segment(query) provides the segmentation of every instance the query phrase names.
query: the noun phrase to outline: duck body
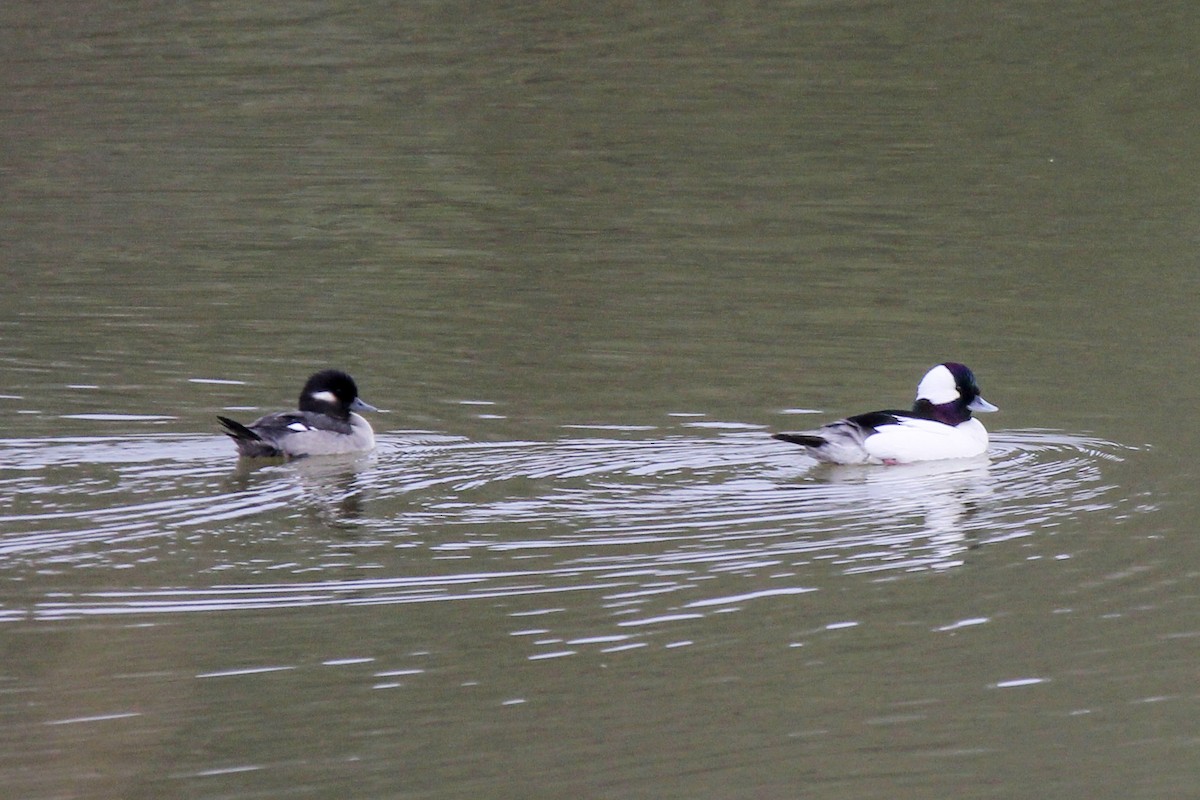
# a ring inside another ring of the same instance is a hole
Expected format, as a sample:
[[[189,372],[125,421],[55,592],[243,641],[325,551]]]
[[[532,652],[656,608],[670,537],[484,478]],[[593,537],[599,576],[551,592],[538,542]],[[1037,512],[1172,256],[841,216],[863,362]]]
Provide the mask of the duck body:
[[[946,362],[933,367],[921,381],[913,407],[910,411],[888,410],[865,413],[839,420],[812,431],[775,434],[773,438],[803,446],[809,454],[820,461],[839,464],[895,464],[934,460],[975,457],[986,453],[989,437],[984,426],[972,416],[972,412],[990,412],[999,410],[981,396],[973,374],[966,366],[955,362]]]
[[[246,425],[226,417],[218,416],[226,434],[232,438],[241,456],[252,458],[282,457],[286,458],[357,453],[372,450],[375,444],[374,432],[367,420],[354,411],[377,411],[359,397],[356,384],[348,374],[337,370],[324,370],[311,376],[301,392],[298,410],[269,413]]]

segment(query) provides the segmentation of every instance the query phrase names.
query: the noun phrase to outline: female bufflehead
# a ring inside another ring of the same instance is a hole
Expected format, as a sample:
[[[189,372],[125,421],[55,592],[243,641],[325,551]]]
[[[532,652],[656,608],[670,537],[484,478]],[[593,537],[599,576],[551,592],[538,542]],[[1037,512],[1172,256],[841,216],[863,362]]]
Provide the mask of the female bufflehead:
[[[294,458],[312,455],[330,455],[370,451],[375,445],[374,433],[369,423],[353,411],[378,411],[358,397],[358,389],[353,379],[343,371],[324,370],[311,375],[301,392],[298,411],[272,413],[261,417],[247,426],[225,417],[217,415],[227,434],[232,437],[241,457],[283,457]]]
[[[775,434],[773,438],[802,445],[817,460],[841,464],[892,464],[978,456],[985,452],[988,444],[988,433],[982,424],[971,416],[971,412],[995,412],[998,408],[982,398],[972,371],[960,363],[948,362],[933,367],[920,382],[912,411],[887,410],[862,414],[828,424],[814,431]]]

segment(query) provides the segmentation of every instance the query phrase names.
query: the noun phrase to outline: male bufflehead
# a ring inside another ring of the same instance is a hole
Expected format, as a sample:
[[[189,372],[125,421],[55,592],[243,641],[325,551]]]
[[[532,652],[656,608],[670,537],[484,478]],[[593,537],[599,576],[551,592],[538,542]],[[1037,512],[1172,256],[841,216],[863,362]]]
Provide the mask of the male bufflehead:
[[[353,379],[343,371],[324,370],[311,375],[301,392],[298,411],[278,412],[264,415],[247,426],[218,414],[225,433],[233,439],[241,457],[283,457],[294,458],[312,455],[327,455],[353,453],[371,450],[375,443],[373,430],[368,422],[354,411],[378,411],[358,397],[358,389]]]
[[[812,431],[774,434],[773,438],[801,445],[817,460],[841,464],[893,464],[977,456],[985,453],[988,443],[987,431],[982,424],[971,416],[971,412],[992,412],[1000,410],[981,396],[973,372],[961,363],[947,362],[933,367],[923,378],[918,386],[916,400],[911,411],[888,410],[865,413],[834,422]]]

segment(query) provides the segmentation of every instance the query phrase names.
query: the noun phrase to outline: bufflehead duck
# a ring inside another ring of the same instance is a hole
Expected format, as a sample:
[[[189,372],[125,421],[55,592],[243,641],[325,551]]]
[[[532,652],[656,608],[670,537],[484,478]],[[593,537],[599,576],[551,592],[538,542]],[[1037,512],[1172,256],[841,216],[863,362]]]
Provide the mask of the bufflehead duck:
[[[983,425],[972,417],[972,412],[992,412],[1000,410],[981,396],[973,373],[963,363],[947,362],[934,367],[925,374],[918,387],[916,400],[911,411],[885,410],[857,415],[828,424],[814,431],[775,434],[773,438],[805,446],[809,454],[821,461],[842,464],[893,464],[978,456],[986,452],[989,436]]]
[[[261,417],[248,425],[217,415],[226,433],[233,439],[241,457],[278,457],[296,458],[313,455],[329,455],[371,451],[375,443],[373,429],[367,421],[354,411],[378,411],[358,397],[358,389],[353,379],[343,371],[324,370],[311,375],[300,394],[298,411],[275,412]]]

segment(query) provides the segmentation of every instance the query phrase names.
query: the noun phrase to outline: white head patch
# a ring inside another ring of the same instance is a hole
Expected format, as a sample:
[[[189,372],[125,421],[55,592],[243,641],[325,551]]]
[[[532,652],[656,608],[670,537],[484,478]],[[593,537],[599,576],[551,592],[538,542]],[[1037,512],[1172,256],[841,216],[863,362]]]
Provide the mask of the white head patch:
[[[328,390],[325,390],[317,392],[311,393],[310,396],[314,401],[336,405],[338,404],[338,400],[334,393]]]
[[[917,391],[917,400],[925,399],[936,405],[952,402],[960,398],[955,378],[949,369],[943,365],[939,364],[926,373],[919,385]]]

